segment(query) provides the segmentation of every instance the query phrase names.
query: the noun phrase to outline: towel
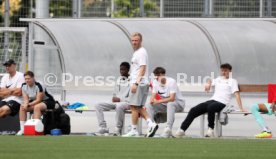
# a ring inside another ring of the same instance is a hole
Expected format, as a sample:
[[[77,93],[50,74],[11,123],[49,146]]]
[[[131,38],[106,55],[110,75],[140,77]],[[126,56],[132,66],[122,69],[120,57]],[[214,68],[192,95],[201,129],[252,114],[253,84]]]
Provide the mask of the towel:
[[[76,109],[83,106],[86,106],[82,103],[77,102],[72,104],[66,107],[69,109]]]
[[[276,84],[268,84],[268,103],[276,102]]]

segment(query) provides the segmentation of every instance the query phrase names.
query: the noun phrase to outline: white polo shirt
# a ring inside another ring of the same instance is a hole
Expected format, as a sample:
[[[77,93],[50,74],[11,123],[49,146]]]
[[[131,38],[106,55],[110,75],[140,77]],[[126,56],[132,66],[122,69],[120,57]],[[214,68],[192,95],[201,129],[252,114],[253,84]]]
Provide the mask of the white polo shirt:
[[[148,78],[148,70],[149,66],[147,50],[146,52],[145,48],[141,47],[133,53],[133,56],[131,60],[131,71],[130,75],[131,81],[130,81],[132,84],[136,82],[139,74],[140,68],[141,67],[139,66],[146,65],[146,70],[144,75],[143,78],[140,83],[144,84],[148,84],[149,83]]]
[[[212,81],[212,86],[215,86],[215,89],[214,94],[211,99],[212,100],[214,100],[220,102],[224,104],[229,104],[231,99],[232,94],[233,94],[238,91],[239,91],[238,84],[238,82],[234,79],[233,78],[225,79],[221,76]]]
[[[152,82],[152,92],[155,93],[159,94],[161,97],[162,98],[167,98],[171,95],[170,94],[174,93],[176,94],[175,96],[175,100],[184,100],[184,99],[177,85],[176,80],[172,79],[174,78],[166,77],[166,84],[162,86],[159,82],[155,80],[156,81]]]
[[[23,73],[19,72],[16,72],[16,73],[11,79],[10,74],[6,74],[2,77],[0,87],[3,88],[9,88],[7,89],[16,88],[21,88],[22,85],[25,81]],[[22,97],[16,96],[10,95],[12,96],[9,96],[3,99],[3,101],[8,101],[13,100],[19,103],[20,105],[22,102]]]

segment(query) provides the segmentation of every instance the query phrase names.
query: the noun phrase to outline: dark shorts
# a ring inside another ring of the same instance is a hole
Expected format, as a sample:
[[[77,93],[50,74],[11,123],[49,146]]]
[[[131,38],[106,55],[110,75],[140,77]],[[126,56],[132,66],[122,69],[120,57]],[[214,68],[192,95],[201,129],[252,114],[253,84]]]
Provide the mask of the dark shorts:
[[[5,106],[3,105],[7,105],[10,109],[11,111],[10,116],[14,116],[19,112],[20,108],[20,104],[17,102],[13,100],[8,101],[7,102],[5,101],[0,101],[0,107]]]
[[[46,104],[48,110],[49,109],[54,109],[55,107],[56,102],[53,100],[49,99],[47,100],[41,101]]]

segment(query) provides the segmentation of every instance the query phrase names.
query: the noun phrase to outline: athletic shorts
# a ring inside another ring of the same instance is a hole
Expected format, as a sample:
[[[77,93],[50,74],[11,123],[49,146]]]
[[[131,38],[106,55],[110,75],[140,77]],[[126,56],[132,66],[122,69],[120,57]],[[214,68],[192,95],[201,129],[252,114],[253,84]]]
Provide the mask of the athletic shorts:
[[[274,113],[270,107],[272,105],[269,103],[264,103],[264,104],[266,107],[268,111],[267,115],[268,114],[269,115],[273,115]]]
[[[17,102],[13,100],[8,101],[7,102],[5,101],[0,101],[0,107],[5,106],[3,105],[7,105],[10,109],[11,111],[10,116],[14,116],[19,112],[20,108],[20,104]]]
[[[149,85],[145,84],[143,85],[139,85],[138,84],[136,93],[132,93],[130,89],[129,101],[129,104],[133,106],[136,106],[141,107],[145,105],[147,98],[149,90]]]
[[[43,104],[44,102],[47,107],[47,109],[54,109],[55,107],[56,102],[53,100],[48,99],[43,101],[42,100]]]

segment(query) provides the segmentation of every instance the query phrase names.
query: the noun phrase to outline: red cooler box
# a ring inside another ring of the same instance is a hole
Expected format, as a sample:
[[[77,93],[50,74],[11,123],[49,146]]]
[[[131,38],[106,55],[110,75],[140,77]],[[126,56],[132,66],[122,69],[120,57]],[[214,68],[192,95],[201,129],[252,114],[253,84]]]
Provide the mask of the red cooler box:
[[[27,121],[24,125],[24,136],[26,136],[31,135],[29,136],[38,135],[44,135],[44,126],[42,122],[40,121],[42,120],[36,119],[31,119]]]

